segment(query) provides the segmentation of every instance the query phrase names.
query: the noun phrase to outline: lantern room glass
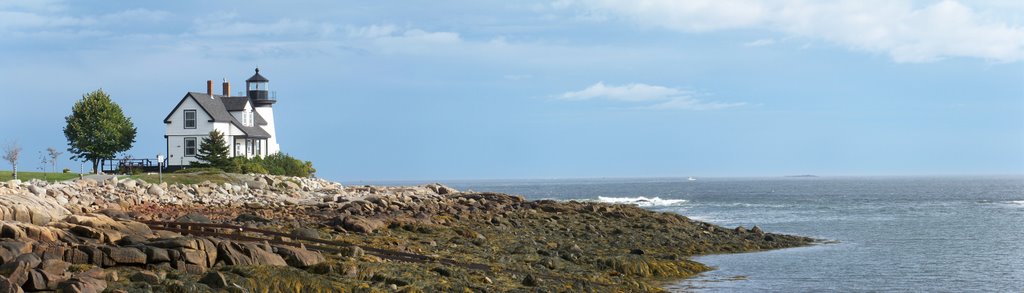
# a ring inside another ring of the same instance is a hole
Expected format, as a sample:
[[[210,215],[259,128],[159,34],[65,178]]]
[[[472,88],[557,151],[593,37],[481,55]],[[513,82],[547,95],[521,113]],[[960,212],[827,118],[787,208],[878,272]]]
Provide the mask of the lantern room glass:
[[[268,90],[268,83],[266,82],[252,82],[248,84],[250,85],[248,90],[259,90],[264,91]]]

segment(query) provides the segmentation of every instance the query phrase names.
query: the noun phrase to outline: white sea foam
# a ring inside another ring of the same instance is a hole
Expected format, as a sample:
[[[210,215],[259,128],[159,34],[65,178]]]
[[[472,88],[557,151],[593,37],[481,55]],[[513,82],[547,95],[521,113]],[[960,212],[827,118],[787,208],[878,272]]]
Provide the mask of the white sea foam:
[[[659,197],[650,198],[641,196],[639,197],[607,197],[599,196],[598,199],[599,202],[619,204],[634,204],[643,207],[677,206],[682,205],[689,201],[682,199],[662,199]]]
[[[1012,205],[1015,205],[1024,206],[1024,200],[1017,200],[1015,201],[1009,201],[1008,203]]]

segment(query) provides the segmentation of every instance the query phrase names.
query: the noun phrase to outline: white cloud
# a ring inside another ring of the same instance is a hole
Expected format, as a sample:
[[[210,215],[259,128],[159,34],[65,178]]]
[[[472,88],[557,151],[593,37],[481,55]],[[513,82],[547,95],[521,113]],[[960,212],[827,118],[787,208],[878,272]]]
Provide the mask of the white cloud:
[[[460,34],[453,32],[432,32],[416,28],[404,29],[400,29],[393,25],[370,25],[372,26],[354,27],[347,27],[348,36],[353,38],[387,42],[402,42],[425,43],[456,43],[461,41]]]
[[[768,38],[770,39],[760,39],[753,41],[745,43],[742,45],[749,47],[755,47],[768,46],[776,43],[776,40],[772,39]]]
[[[329,24],[320,24],[302,20],[294,20],[285,18],[272,22],[261,23],[241,21],[235,21],[233,16],[228,18],[220,19],[199,18],[194,20],[196,34],[202,36],[234,37],[245,36],[259,36],[263,35],[286,36],[306,36],[319,34],[326,31],[332,31]]]
[[[0,11],[0,29],[11,30],[40,29],[48,29],[64,27],[84,26],[93,24],[97,21],[93,19],[62,16],[52,16],[33,12],[13,11]]]
[[[418,29],[413,29],[404,32],[401,37],[408,40],[423,42],[438,43],[456,43],[461,41],[459,34],[454,32],[430,32]]]
[[[127,23],[158,22],[174,16],[170,13],[165,11],[144,9],[130,9],[100,16],[99,18],[99,22],[108,24]]]
[[[369,39],[392,36],[398,29],[393,25],[369,25],[371,26],[353,27],[348,27],[347,29],[349,36],[360,38],[369,38]]]
[[[661,26],[672,29],[688,31],[707,31],[723,29],[748,27],[764,20],[769,12],[766,5],[757,0],[694,0],[686,1],[664,0],[598,0],[596,1],[579,1],[578,3],[588,6],[598,13],[606,13],[626,18],[644,25]]]
[[[556,7],[580,7],[584,10],[581,14],[601,14],[614,18],[627,20],[645,26],[659,27],[686,32],[701,32],[731,29],[763,29],[782,33],[791,36],[819,39],[856,50],[887,54],[896,62],[926,62],[951,57],[971,57],[1003,62],[1024,60],[1024,28],[1007,20],[1006,12],[977,11],[973,8],[953,0],[933,2],[920,6],[909,0],[851,0],[829,1],[791,0],[704,0],[686,1],[664,0],[616,0],[572,1],[570,6],[561,0]]]
[[[606,86],[603,82],[599,82],[583,90],[563,93],[559,98],[565,100],[585,100],[601,98],[612,100],[627,101],[645,101],[663,99],[669,97],[687,94],[687,92],[677,89],[638,83],[634,83],[621,86]]]
[[[12,36],[29,37],[59,38],[104,35],[113,35],[113,33],[106,30],[112,27],[129,27],[144,23],[158,22],[168,18],[172,15],[165,11],[142,9],[131,9],[102,14],[86,15],[77,16],[68,14],[66,8],[62,2],[56,1],[40,1],[36,3],[24,1],[0,2],[0,32],[6,32]]]
[[[621,86],[607,85],[601,81],[582,90],[567,92],[555,97],[560,100],[577,101],[600,99],[615,101],[638,103],[643,103],[642,109],[671,109],[694,110],[713,110],[742,106],[746,103],[721,103],[707,102],[696,98],[697,93],[687,90],[640,83],[633,83]]]
[[[357,27],[349,26],[344,29],[348,33],[340,38],[348,45],[354,46],[371,51],[385,53],[402,53],[419,55],[439,51],[449,51],[455,46],[465,44],[459,33],[442,31],[429,31],[417,28],[401,28],[391,24],[386,25],[374,25]]]
[[[676,97],[667,101],[646,107],[644,108],[653,109],[671,109],[694,110],[714,110],[737,107],[744,106],[748,103],[741,102],[733,103],[706,102],[690,97]]]

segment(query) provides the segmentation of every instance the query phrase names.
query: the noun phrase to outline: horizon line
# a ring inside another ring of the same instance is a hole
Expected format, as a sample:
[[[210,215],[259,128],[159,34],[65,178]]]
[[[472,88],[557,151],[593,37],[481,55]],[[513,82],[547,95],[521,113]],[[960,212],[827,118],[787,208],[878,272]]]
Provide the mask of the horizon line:
[[[1024,176],[1024,173],[978,173],[972,174],[962,173],[958,174],[954,173],[937,173],[935,174],[828,174],[824,175],[812,174],[768,175],[725,175],[703,176],[617,176],[595,177],[553,177],[541,178],[535,177],[505,178],[459,178],[437,179],[370,179],[340,180],[324,177],[316,177],[319,178],[339,182],[345,181],[359,183],[386,182],[417,182],[434,183],[480,181],[542,181],[565,180],[621,180],[644,179],[686,179],[692,177],[696,179],[728,179],[751,178],[840,178],[869,177],[983,177],[1011,177]]]

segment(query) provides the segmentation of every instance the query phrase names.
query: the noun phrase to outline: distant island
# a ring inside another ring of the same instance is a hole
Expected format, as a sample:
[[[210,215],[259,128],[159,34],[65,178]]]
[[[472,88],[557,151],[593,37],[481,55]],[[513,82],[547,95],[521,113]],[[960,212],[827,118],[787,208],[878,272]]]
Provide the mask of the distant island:
[[[788,175],[783,177],[792,178],[816,178],[820,177],[816,175],[804,174],[802,175]]]

